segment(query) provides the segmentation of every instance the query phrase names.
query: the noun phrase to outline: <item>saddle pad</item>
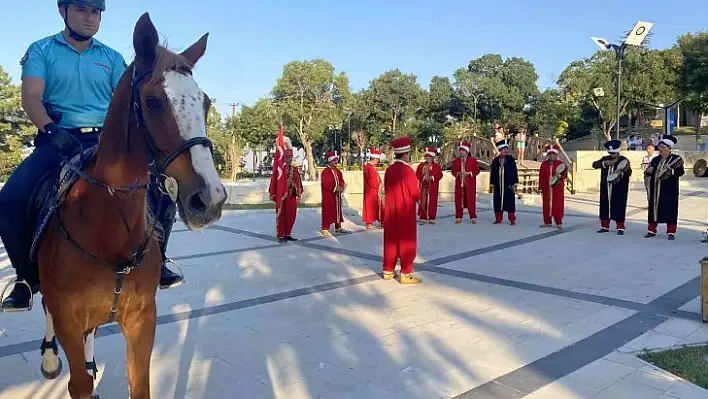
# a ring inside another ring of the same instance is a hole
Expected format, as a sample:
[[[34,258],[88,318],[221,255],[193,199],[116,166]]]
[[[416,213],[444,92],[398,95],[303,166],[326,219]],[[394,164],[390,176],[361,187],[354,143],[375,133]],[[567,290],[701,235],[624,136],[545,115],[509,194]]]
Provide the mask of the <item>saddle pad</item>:
[[[71,189],[79,177],[75,170],[82,170],[94,157],[98,148],[98,145],[86,149],[69,160],[62,162],[58,171],[52,171],[46,174],[38,183],[32,197],[28,211],[28,215],[30,226],[35,226],[30,252],[30,264],[36,264],[38,251],[45,230],[56,210],[60,208]]]

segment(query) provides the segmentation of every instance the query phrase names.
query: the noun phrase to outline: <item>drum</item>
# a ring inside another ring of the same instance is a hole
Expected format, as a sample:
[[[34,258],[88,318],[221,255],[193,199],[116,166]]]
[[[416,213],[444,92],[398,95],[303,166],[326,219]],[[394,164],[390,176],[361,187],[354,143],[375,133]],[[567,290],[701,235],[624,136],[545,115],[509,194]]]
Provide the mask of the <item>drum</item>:
[[[552,186],[556,186],[559,182],[564,172],[566,171],[567,167],[565,163],[561,163],[556,169],[556,173],[550,178],[550,185]]]
[[[708,177],[708,162],[704,159],[698,159],[700,160],[696,161],[693,167],[693,172],[695,177]]]
[[[614,184],[619,181],[622,177],[624,172],[629,164],[627,159],[623,159],[618,162],[613,172],[608,173],[607,180],[609,184]]]

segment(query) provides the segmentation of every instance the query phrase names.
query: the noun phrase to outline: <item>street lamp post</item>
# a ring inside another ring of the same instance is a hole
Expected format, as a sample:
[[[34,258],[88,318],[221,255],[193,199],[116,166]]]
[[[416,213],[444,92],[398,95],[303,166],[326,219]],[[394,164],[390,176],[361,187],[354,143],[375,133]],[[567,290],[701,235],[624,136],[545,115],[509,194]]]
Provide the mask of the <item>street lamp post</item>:
[[[614,50],[616,54],[617,64],[617,80],[616,85],[617,89],[616,98],[617,96],[616,135],[616,139],[620,140],[620,132],[621,100],[621,84],[622,62],[626,48],[629,45],[639,46],[644,40],[653,26],[653,23],[638,21],[625,39],[620,45],[612,44],[602,38],[590,37],[601,50]]]

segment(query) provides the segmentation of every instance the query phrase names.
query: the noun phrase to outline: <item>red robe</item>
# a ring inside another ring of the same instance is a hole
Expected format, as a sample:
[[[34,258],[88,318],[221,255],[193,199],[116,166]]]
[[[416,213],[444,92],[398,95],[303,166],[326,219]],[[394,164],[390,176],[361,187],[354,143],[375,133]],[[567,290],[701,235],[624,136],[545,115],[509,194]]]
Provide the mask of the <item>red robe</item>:
[[[335,224],[335,228],[340,228],[343,221],[342,206],[342,193],[346,185],[341,171],[335,167],[328,166],[323,171],[321,175],[322,217],[322,230],[329,230],[331,224]]]
[[[552,223],[551,217],[555,220],[556,225],[561,225],[564,212],[564,203],[565,181],[567,174],[567,169],[562,175],[560,180],[555,186],[551,187],[550,182],[551,177],[554,176],[559,165],[564,164],[562,160],[556,160],[552,163],[548,161],[542,162],[539,171],[539,190],[541,194],[543,202],[543,216],[544,224],[549,225]]]
[[[303,188],[300,174],[298,168],[287,165],[283,165],[283,172],[279,179],[276,172],[271,175],[269,190],[270,198],[276,203],[276,234],[279,239],[291,235],[292,230],[296,217],[298,201],[303,192]]]
[[[384,203],[383,202],[384,198],[379,196],[379,191],[383,189],[383,182],[377,170],[372,164],[367,162],[364,166],[363,172],[364,186],[364,194],[362,219],[365,224],[372,224],[376,221],[382,222],[383,220]]]
[[[467,208],[471,219],[476,219],[476,177],[480,172],[479,166],[477,161],[474,157],[468,156],[464,165],[464,190],[463,187],[463,178],[458,174],[462,173],[462,158],[458,157],[452,162],[451,172],[455,179],[455,188],[454,192],[455,200],[455,218],[460,220],[463,216],[464,208]]]
[[[419,182],[411,166],[397,159],[385,172],[384,182],[386,194],[386,208],[383,238],[383,271],[388,272],[394,272],[397,260],[401,260],[401,274],[408,274],[413,272],[413,263],[416,256],[417,244],[416,203],[420,199]]]
[[[425,161],[417,166],[416,175],[419,181],[419,188],[421,197],[420,200],[418,215],[421,220],[436,220],[439,188],[439,184],[443,176],[443,172],[440,165],[433,161],[430,165]],[[431,179],[426,182],[423,181],[424,175],[426,172]],[[428,170],[424,172],[425,168]]]

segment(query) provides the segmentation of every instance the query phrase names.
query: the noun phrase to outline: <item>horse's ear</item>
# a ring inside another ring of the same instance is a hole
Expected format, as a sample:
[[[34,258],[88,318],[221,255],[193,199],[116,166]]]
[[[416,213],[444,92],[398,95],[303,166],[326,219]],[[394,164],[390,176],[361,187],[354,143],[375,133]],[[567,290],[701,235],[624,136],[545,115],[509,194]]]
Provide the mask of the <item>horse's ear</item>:
[[[204,55],[206,50],[208,37],[208,32],[195,43],[181,53],[184,57],[194,64],[196,64],[200,58]]]
[[[133,43],[136,56],[136,59],[147,64],[151,65],[154,61],[158,44],[158,33],[150,18],[149,14],[146,11],[139,19],[136,24],[134,32]]]

